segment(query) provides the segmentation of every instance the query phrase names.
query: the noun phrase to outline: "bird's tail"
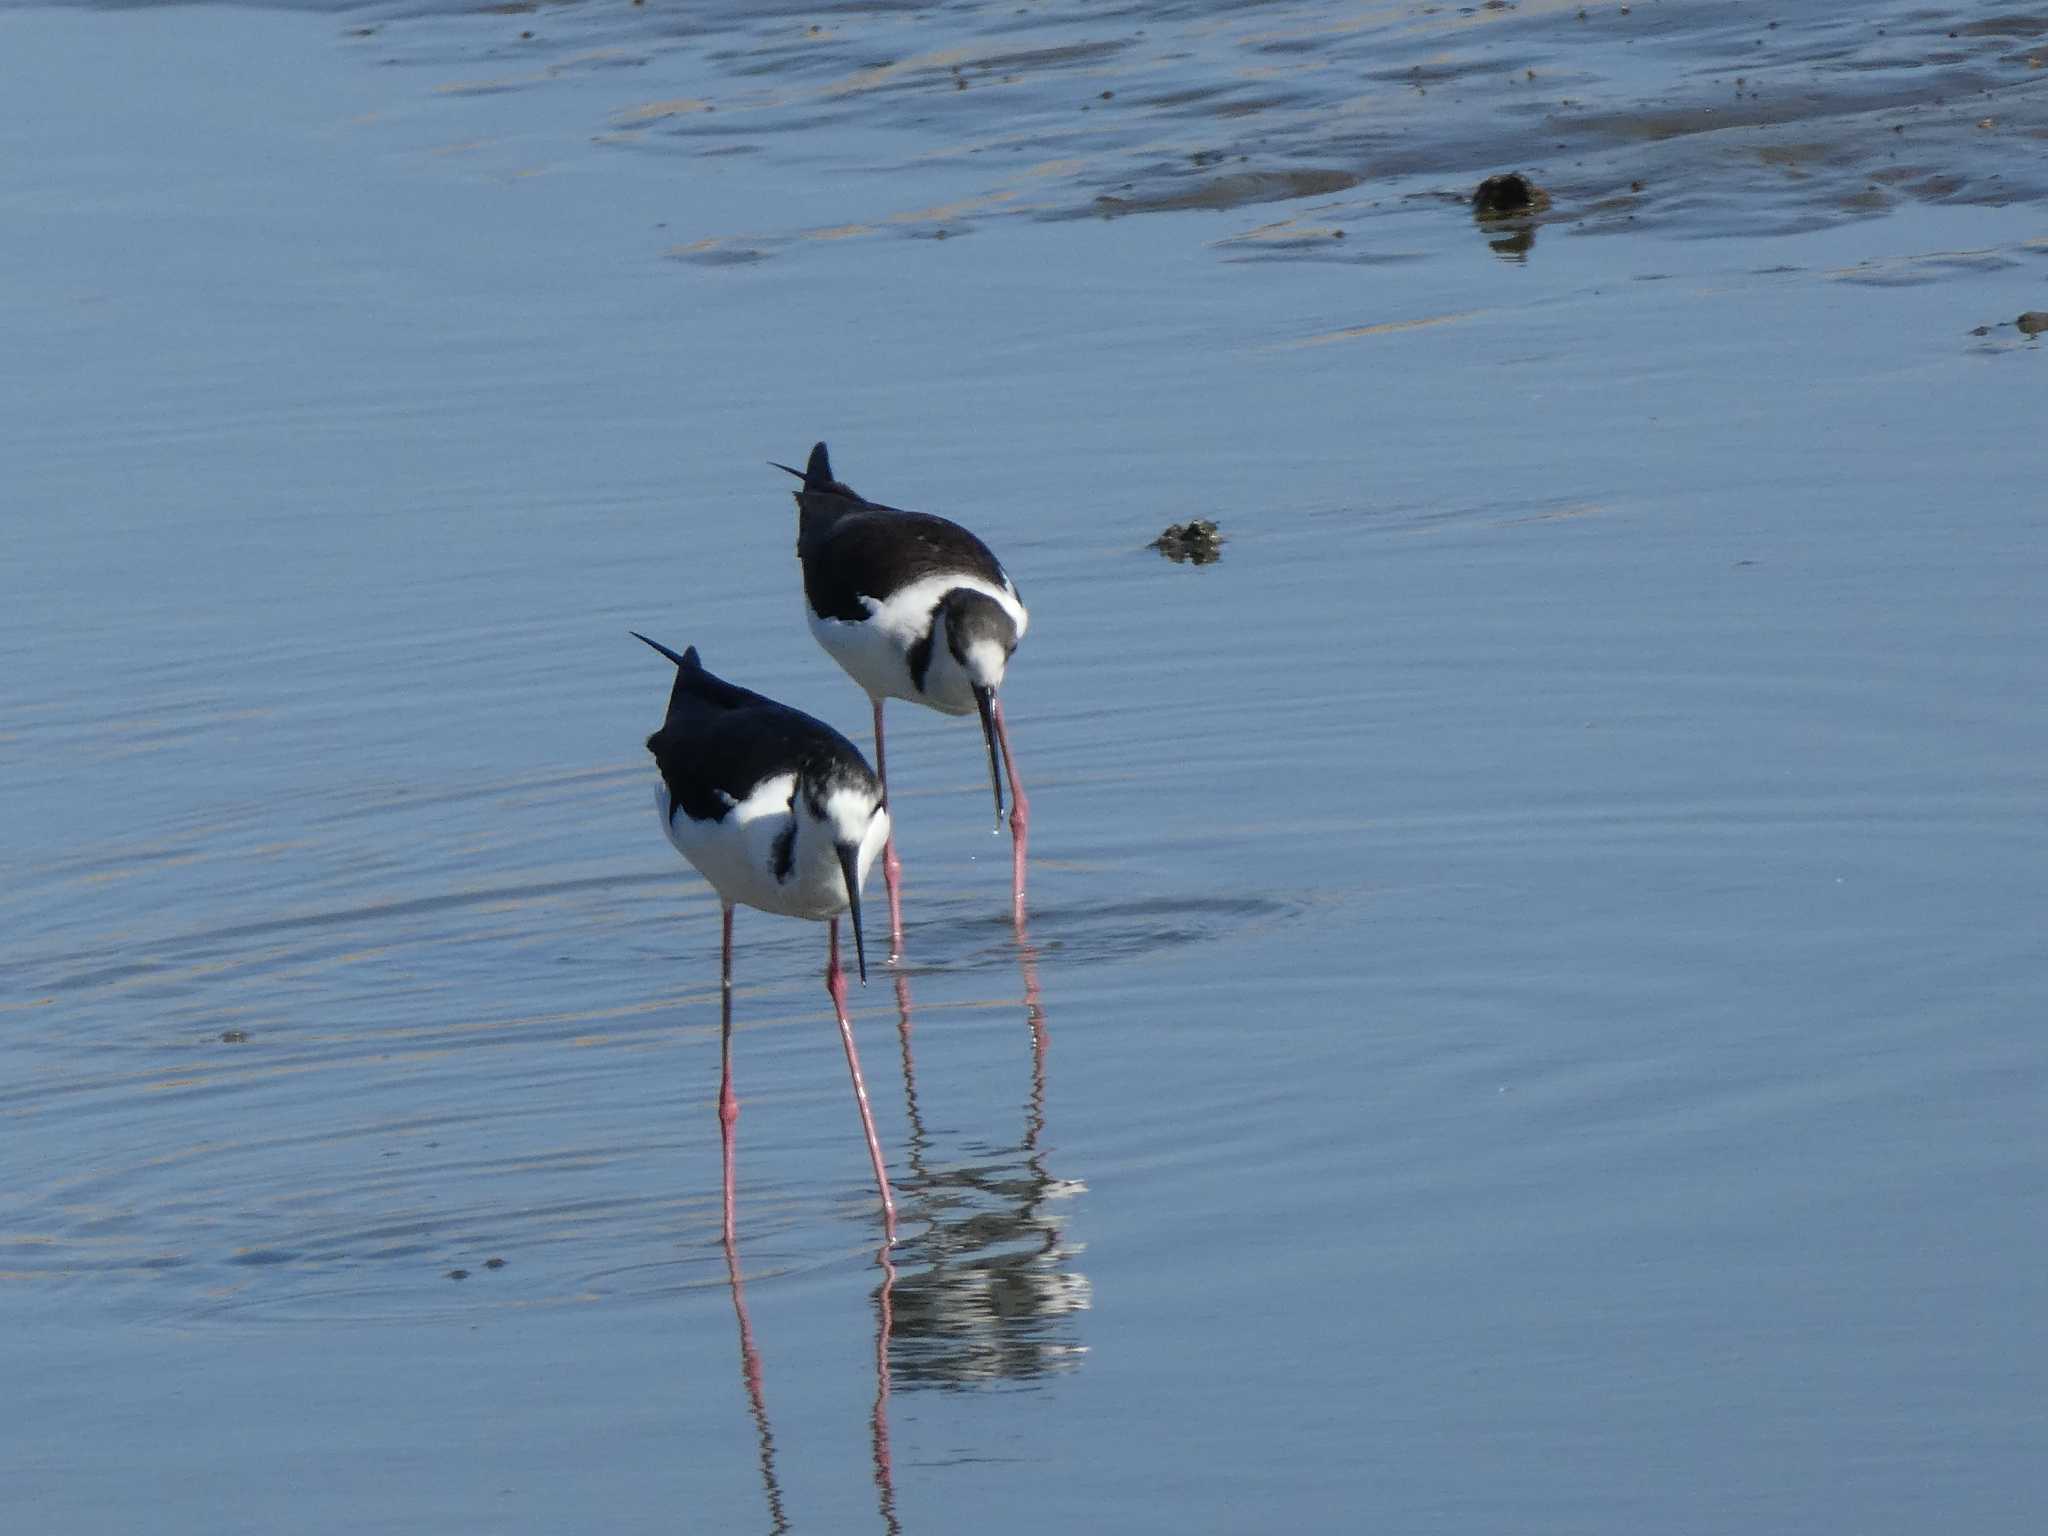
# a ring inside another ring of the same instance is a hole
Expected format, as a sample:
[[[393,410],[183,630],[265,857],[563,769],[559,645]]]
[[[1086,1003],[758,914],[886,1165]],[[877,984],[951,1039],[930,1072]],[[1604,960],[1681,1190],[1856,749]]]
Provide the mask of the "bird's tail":
[[[671,724],[690,709],[692,704],[713,682],[703,666],[694,645],[681,654],[634,630],[633,635],[674,663],[677,669],[665,716],[665,724]]]
[[[826,443],[820,441],[814,445],[804,471],[799,471],[787,465],[772,461],[771,465],[802,480],[805,492],[835,493],[852,497],[850,489],[837,482],[833,474]]]
[[[680,655],[668,647],[636,631],[632,631],[633,636],[672,661],[680,668],[690,672],[702,668],[695,646],[690,647],[685,653]]]

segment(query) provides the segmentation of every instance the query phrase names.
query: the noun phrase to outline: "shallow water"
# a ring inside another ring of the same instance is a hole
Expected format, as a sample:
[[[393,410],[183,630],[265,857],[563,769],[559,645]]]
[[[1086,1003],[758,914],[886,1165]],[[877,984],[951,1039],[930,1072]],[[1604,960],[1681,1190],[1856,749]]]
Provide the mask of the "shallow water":
[[[2041,348],[2009,322],[2048,303],[2048,240],[2037,211],[2045,22],[1979,12],[1782,13],[1752,66],[1750,6],[1553,7],[1498,12],[1278,6],[785,11],[10,9],[0,15],[6,333],[0,801],[0,1301],[7,1339],[0,1473],[41,1530],[861,1529],[2032,1530],[2042,1453],[2043,772]],[[1005,696],[1035,813],[1032,921],[1018,943],[972,724],[891,710],[911,955],[854,1000],[905,1235],[887,1266],[809,925],[739,915],[740,1288],[718,1242],[716,905],[659,838],[645,753],[668,683],[629,625],[864,735],[866,708],[799,623],[784,461],[821,435],[869,495],[969,517],[1016,573],[1034,620]],[[1483,172],[1513,167],[1553,192],[1535,221],[1481,228],[1456,199]],[[1223,525],[1220,562],[1173,566],[1143,546],[1191,514]],[[1510,92],[1530,68],[1579,105],[1558,118]]]

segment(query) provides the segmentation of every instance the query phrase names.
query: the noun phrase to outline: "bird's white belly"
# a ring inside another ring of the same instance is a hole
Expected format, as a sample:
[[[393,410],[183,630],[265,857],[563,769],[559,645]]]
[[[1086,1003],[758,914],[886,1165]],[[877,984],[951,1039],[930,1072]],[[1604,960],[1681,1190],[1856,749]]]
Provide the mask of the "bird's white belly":
[[[1028,614],[1012,591],[971,577],[938,574],[903,587],[883,603],[869,597],[870,617],[857,621],[820,618],[805,607],[812,634],[832,658],[872,697],[908,699],[949,714],[969,714],[976,708],[971,688],[945,651],[944,635],[932,635],[934,654],[921,689],[913,679],[908,660],[910,650],[933,631],[934,611],[947,592],[961,588],[985,593],[1010,612],[1020,640],[1028,626]]]
[[[718,821],[695,821],[685,812],[673,808],[666,785],[656,785],[656,806],[669,841],[706,879],[725,902],[742,904],[780,915],[812,916],[790,902],[795,882],[781,883],[774,878],[775,843],[789,824],[788,800],[795,784],[794,775],[783,775],[763,783],[747,801],[733,807]]]
[[[908,643],[898,646],[885,634],[874,617],[858,621],[821,618],[807,611],[811,631],[823,649],[872,697],[916,699],[920,696],[911,678],[907,659]]]
[[[775,914],[822,921],[845,913],[850,903],[834,846],[810,827],[794,841],[789,879],[775,879],[776,843],[790,826],[789,801],[795,787],[795,775],[782,775],[763,782],[747,800],[730,808],[723,820],[699,822],[680,810],[671,817],[672,804],[666,785],[656,785],[656,807],[669,841],[706,879],[723,900]],[[856,876],[863,885],[873,861],[888,837],[888,817],[876,815],[862,844]]]

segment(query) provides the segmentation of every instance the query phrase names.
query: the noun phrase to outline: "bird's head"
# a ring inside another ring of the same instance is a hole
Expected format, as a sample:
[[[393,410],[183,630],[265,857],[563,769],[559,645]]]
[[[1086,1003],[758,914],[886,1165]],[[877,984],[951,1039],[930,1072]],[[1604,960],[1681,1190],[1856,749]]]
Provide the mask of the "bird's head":
[[[1008,611],[987,593],[968,588],[954,588],[941,599],[939,615],[946,647],[976,690],[999,691],[1007,664],[1019,641],[1017,626]]]
[[[860,893],[874,861],[887,841],[891,823],[878,785],[871,776],[837,771],[803,780],[800,791],[806,816],[816,833],[831,842],[843,877],[861,981],[866,980]]]
[[[998,824],[1003,814],[1003,800],[994,717],[995,697],[1001,686],[1008,661],[1020,641],[1017,626],[1008,609],[983,592],[967,588],[954,588],[940,601],[939,622],[947,650],[969,680],[982,725],[988,754]]]

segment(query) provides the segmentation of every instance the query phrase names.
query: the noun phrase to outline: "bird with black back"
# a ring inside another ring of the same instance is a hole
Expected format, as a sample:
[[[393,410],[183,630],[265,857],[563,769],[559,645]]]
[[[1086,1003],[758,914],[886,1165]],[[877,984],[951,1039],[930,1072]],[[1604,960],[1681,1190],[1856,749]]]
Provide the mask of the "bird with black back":
[[[838,918],[849,915],[860,977],[866,980],[860,894],[867,875],[891,832],[880,783],[857,748],[839,732],[807,714],[718,678],[704,667],[694,646],[680,654],[635,631],[638,638],[676,665],[664,724],[646,740],[660,774],[655,803],[666,837],[714,888],[722,905],[720,1117],[724,1165],[723,1235],[731,1243],[735,1228],[734,1128],[739,1108],[732,1081],[733,916],[736,906],[828,923],[827,989],[832,1001],[889,1234],[894,1235],[894,1205],[847,1012]]]
[[[774,464],[800,480],[798,547],[809,625],[818,642],[869,695],[873,710],[877,770],[888,793],[882,705],[889,698],[907,699],[948,715],[980,715],[999,829],[1003,818],[1005,774],[1010,792],[1013,920],[1023,923],[1029,806],[1014,764],[999,694],[1009,662],[1028,628],[1029,614],[1003,565],[977,535],[949,519],[870,502],[834,476],[825,442],[818,442],[803,471]],[[892,956],[902,954],[901,867],[892,836],[884,847],[884,874],[890,902]]]

